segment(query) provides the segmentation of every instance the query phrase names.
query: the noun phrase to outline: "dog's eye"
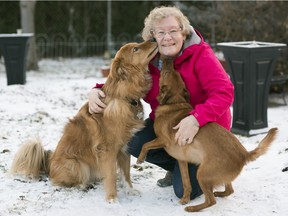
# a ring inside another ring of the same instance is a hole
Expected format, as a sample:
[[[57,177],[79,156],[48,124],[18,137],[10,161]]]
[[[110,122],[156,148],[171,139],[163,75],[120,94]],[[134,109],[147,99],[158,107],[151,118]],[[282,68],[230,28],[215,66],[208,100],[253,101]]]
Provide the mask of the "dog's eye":
[[[134,47],[133,50],[133,52],[136,52],[140,49],[138,47]]]

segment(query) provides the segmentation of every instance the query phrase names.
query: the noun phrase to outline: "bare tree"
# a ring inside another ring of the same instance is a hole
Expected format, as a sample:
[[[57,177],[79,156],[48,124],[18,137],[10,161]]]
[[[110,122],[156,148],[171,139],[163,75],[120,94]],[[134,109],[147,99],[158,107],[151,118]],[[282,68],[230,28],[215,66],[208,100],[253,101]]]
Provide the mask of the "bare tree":
[[[38,0],[28,0],[30,1],[24,0],[20,0],[21,23],[21,25],[23,33],[35,33],[34,13],[35,9],[36,1]],[[27,55],[27,70],[38,70],[38,59],[36,49],[36,42],[35,37],[31,37],[29,47]]]

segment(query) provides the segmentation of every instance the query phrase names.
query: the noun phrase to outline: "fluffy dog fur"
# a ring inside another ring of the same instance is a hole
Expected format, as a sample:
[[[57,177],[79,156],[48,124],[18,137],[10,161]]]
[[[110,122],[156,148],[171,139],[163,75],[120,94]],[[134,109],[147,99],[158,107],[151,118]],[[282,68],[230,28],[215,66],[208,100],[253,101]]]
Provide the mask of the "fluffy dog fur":
[[[158,98],[160,105],[156,111],[156,117],[154,127],[157,137],[156,139],[144,145],[137,161],[139,163],[143,162],[148,151],[152,149],[163,148],[172,156],[178,160],[184,189],[184,194],[180,201],[181,204],[185,204],[190,201],[191,186],[189,178],[187,162],[198,164],[197,178],[201,188],[205,196],[205,202],[198,205],[185,207],[185,211],[195,212],[213,205],[216,203],[215,197],[222,197],[227,196],[233,193],[233,188],[231,183],[240,173],[245,164],[256,159],[267,151],[275,137],[277,132],[277,128],[270,129],[266,136],[255,149],[249,152],[244,148],[234,135],[227,130],[215,123],[209,123],[199,129],[192,143],[180,147],[175,140],[175,130],[171,128],[178,124],[180,120],[187,116],[192,108],[189,102],[189,96],[184,83],[181,78],[179,73],[174,70],[172,59],[164,59],[161,73],[160,84],[160,92]],[[225,184],[225,192],[213,192],[214,187]]]
[[[111,66],[111,71],[105,84],[102,89],[106,96],[103,100],[107,105],[103,113],[95,114],[88,113],[88,102],[83,106],[74,118],[69,121],[64,129],[64,133],[57,146],[54,152],[44,150],[40,141],[31,141],[22,146],[17,153],[12,164],[11,173],[15,173],[23,174],[27,176],[38,177],[41,173],[48,174],[54,185],[71,187],[75,186],[86,187],[98,180],[98,179],[103,178],[107,201],[112,202],[117,198],[116,185],[116,178],[117,164],[126,181],[130,189],[132,187],[130,176],[130,156],[125,153],[125,146],[131,137],[144,126],[143,115],[143,109],[140,99],[145,96],[151,85],[151,78],[148,71],[148,64],[157,52],[157,43],[148,41],[141,43],[130,43],[123,46],[117,53]]]

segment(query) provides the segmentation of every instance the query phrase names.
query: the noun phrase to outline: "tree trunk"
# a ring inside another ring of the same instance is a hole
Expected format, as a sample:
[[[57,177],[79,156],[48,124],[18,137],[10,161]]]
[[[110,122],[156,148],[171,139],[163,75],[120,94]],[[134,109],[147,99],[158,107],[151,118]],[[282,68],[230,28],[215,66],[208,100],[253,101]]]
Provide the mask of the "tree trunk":
[[[35,31],[34,18],[34,14],[36,2],[38,0],[28,0],[30,1],[24,0],[20,0],[21,23],[22,32],[25,33],[33,33],[35,37],[30,38],[29,48],[27,54],[26,62],[26,66],[27,70],[38,70],[38,60],[36,48]]]

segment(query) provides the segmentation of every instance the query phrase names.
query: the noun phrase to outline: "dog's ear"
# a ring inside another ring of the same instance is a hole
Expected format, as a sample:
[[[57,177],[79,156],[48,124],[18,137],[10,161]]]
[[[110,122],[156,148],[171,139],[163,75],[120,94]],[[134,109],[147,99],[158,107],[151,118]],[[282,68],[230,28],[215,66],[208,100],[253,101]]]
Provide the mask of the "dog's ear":
[[[169,98],[170,98],[169,89],[167,85],[162,85],[160,91],[160,95],[159,93],[157,99],[160,104],[161,105],[166,104]]]
[[[128,74],[127,74],[128,72],[126,71],[129,71],[125,68],[125,64],[123,62],[120,58],[116,58],[115,60],[114,58],[112,65],[112,69],[111,73],[112,77],[113,78],[121,80],[127,80],[128,78]]]

